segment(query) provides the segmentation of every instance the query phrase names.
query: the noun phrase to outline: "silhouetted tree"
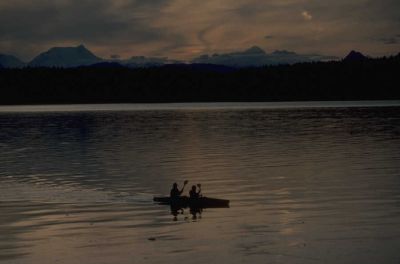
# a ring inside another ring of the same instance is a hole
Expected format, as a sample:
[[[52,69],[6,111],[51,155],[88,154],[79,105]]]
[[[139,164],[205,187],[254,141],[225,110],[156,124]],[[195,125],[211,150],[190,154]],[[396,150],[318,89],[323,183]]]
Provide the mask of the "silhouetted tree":
[[[195,102],[218,101],[283,101],[306,100],[359,100],[382,99],[400,99],[399,81],[400,69],[400,55],[393,57],[376,59],[350,60],[331,62],[320,62],[238,69],[215,65],[171,65],[150,68],[134,69],[108,64],[66,69],[58,68],[36,68],[8,69],[0,68],[0,104],[81,103],[152,102]]]

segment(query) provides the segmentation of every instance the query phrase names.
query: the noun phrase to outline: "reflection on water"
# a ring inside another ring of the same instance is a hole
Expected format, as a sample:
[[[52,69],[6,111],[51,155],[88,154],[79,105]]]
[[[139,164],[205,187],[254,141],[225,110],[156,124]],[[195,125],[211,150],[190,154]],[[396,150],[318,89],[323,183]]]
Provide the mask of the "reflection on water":
[[[183,218],[183,220],[188,220],[189,218],[185,212],[189,211],[189,212],[191,216],[190,220],[196,221],[197,219],[201,219],[201,215],[203,211],[203,208],[195,207],[191,207],[183,208],[185,207],[175,206],[172,205],[170,206],[171,214],[173,217],[173,221],[178,221],[180,215],[184,215]]]
[[[399,263],[400,231],[400,109],[393,101],[389,107],[344,106],[327,102],[328,108],[307,105],[281,104],[276,107],[266,104],[229,105],[222,107],[202,105],[138,107],[122,106],[80,106],[74,110],[47,106],[38,111],[29,111],[29,107],[0,110],[0,263],[169,263],[178,261],[193,263],[222,261],[232,263]],[[207,208],[201,211],[186,209],[180,210],[152,203],[153,196],[167,194],[172,182],[181,182],[186,179],[191,183],[201,182],[206,196],[232,200],[229,209]]]

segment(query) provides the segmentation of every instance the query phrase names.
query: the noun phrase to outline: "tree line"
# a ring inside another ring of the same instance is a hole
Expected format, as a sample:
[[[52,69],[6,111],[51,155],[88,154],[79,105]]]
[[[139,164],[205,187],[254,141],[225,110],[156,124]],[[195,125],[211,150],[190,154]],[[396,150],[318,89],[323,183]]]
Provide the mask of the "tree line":
[[[212,65],[203,65],[199,67],[192,65],[167,65],[159,67],[146,68],[106,67],[52,68],[34,68],[8,69],[0,68],[0,104],[48,104],[71,103],[142,103],[165,102],[188,102],[285,101],[342,100],[371,100],[400,99],[400,55],[387,58],[342,61],[320,62],[238,69],[228,68],[219,68]]]

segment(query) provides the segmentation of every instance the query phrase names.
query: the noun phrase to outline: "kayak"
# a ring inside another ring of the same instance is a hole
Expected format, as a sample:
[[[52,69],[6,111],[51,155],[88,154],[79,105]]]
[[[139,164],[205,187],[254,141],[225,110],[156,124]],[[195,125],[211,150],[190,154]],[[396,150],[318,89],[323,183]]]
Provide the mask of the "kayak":
[[[196,198],[190,198],[186,196],[182,196],[177,198],[165,197],[154,197],[153,200],[154,201],[160,204],[175,206],[180,207],[186,207],[207,208],[228,208],[229,206],[229,200],[220,199],[204,197]]]

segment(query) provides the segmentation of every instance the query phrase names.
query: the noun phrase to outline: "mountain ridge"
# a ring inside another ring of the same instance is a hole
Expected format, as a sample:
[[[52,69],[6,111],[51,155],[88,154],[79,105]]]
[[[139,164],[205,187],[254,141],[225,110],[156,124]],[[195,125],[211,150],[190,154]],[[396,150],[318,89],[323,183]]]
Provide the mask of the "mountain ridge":
[[[243,51],[232,52],[232,53],[215,54],[211,56],[207,54],[202,55],[191,60],[191,63],[214,64],[240,68],[241,67],[259,67],[271,65],[293,64],[303,62],[325,61],[332,60],[338,60],[338,58],[333,56],[328,56],[313,54],[315,55],[299,54],[293,51],[281,50],[276,50],[271,53],[266,52],[258,46],[254,46],[250,48]]]
[[[21,68],[25,66],[25,63],[18,58],[12,55],[0,54],[0,65],[4,68]]]
[[[63,68],[83,66],[94,64],[104,60],[96,56],[83,45],[81,45],[74,47],[53,47],[46,51],[41,53],[32,60],[27,66],[34,67],[65,67]]]
[[[342,60],[347,61],[358,61],[367,59],[368,57],[361,53],[361,52],[353,50],[351,50],[347,56]]]
[[[200,55],[186,62],[176,60],[172,60],[165,57],[157,57],[133,56],[128,59],[105,59],[97,56],[82,44],[74,47],[53,47],[38,55],[28,63],[23,62],[15,56],[0,54],[0,64],[4,68],[39,67],[48,67],[69,68],[94,65],[96,67],[107,67],[118,64],[124,67],[133,68],[141,68],[158,67],[173,64],[219,65],[234,68],[259,67],[273,65],[279,65],[309,62],[328,61],[338,61],[340,58],[333,56],[328,56],[316,54],[300,54],[293,51],[283,50],[276,50],[268,53],[258,46],[251,46],[250,48],[239,51],[209,55],[209,54]],[[357,61],[370,58],[358,51],[352,50],[341,60],[348,61]]]

